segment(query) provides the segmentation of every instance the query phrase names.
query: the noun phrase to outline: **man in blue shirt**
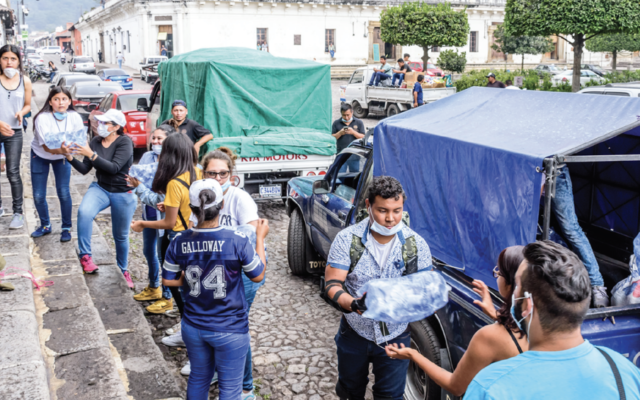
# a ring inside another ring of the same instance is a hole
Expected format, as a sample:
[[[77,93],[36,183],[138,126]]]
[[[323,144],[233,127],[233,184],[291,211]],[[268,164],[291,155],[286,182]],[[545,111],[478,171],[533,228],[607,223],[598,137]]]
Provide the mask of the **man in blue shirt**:
[[[380,61],[381,63],[380,68],[373,68],[374,72],[371,77],[369,84],[369,86],[378,86],[381,80],[391,79],[391,75],[392,68],[386,61],[386,56],[380,56]]]
[[[364,298],[355,300],[352,295],[369,281],[382,278],[400,278],[408,268],[403,259],[403,249],[406,242],[415,243],[417,258],[417,270],[432,269],[430,250],[425,241],[402,222],[405,194],[400,183],[391,176],[374,177],[365,202],[369,216],[359,223],[341,231],[332,244],[325,273],[325,295],[344,312],[335,340],[337,347],[339,380],[336,386],[336,392],[340,399],[364,400],[369,374],[369,363],[373,364],[375,379],[373,394],[375,399],[402,400],[409,360],[392,359],[385,354],[384,346],[393,343],[410,347],[410,334],[407,324],[382,323],[360,316],[366,309]],[[359,241],[364,249],[354,268],[350,273],[353,241]]]
[[[414,85],[413,92],[414,103],[413,108],[423,105],[423,95],[422,82],[424,79],[424,75],[420,75],[417,77],[417,81]]]
[[[584,265],[574,253],[558,244],[548,241],[531,243],[523,249],[525,258],[516,275],[511,312],[515,321],[527,333],[530,345],[529,351],[513,358],[495,363],[482,370],[471,383],[464,398],[465,400],[478,399],[617,399],[624,398],[618,389],[614,369],[618,371],[626,398],[640,399],[640,370],[627,359],[611,349],[594,346],[582,337],[580,329],[590,303],[591,287],[588,273]]]

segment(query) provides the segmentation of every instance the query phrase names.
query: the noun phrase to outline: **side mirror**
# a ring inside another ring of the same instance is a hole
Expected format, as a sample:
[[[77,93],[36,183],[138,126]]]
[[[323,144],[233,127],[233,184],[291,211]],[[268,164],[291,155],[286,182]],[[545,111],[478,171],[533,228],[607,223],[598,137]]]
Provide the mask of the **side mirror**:
[[[137,111],[146,112],[150,111],[149,110],[148,101],[146,98],[139,98],[137,101]]]
[[[312,190],[313,194],[325,194],[329,193],[329,181],[322,179],[323,180],[318,180],[313,183]]]
[[[99,104],[95,103],[92,103],[88,105],[87,108],[88,111],[91,112],[98,108]]]

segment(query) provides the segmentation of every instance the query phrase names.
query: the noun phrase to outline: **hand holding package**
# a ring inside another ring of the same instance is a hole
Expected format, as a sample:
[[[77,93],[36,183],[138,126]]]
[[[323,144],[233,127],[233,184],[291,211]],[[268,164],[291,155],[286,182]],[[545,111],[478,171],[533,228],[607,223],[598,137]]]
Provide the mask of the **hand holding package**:
[[[423,271],[398,278],[380,279],[373,280],[367,283],[359,289],[357,295],[360,297],[367,292],[366,303],[367,311],[363,312],[364,317],[377,321],[391,323],[407,323],[421,320],[433,314],[447,304],[449,288],[442,277],[438,273],[431,271]]]
[[[86,133],[84,129],[80,129],[80,130],[72,132],[50,132],[42,136],[46,146],[50,149],[59,149],[63,142],[68,146],[74,143],[81,145],[86,145]]]
[[[128,175],[135,178],[148,188],[151,188],[158,166],[158,162],[155,163],[139,165],[133,165],[130,169]]]

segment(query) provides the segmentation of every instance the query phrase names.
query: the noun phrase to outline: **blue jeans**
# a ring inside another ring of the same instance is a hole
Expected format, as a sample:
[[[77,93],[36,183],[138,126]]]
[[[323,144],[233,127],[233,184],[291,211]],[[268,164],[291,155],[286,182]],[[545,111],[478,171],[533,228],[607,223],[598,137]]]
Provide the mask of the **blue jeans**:
[[[143,228],[143,252],[148,264],[148,271],[149,287],[156,288],[160,286],[161,282],[161,277],[159,257],[158,234],[158,229]],[[163,286],[163,297],[166,299],[171,299],[172,295],[170,289],[167,287]]]
[[[50,75],[49,80],[46,82],[50,83],[52,82],[57,72],[56,71],[52,71]]]
[[[191,366],[191,371],[188,379],[187,394],[187,400],[208,400],[210,384],[214,374],[214,369],[218,371],[219,400],[240,400],[242,389],[242,372],[245,365],[247,350],[250,346],[250,333],[231,333],[200,330],[182,320],[182,338],[186,345]]]
[[[252,281],[243,273],[242,278],[244,286],[245,297],[247,305],[247,314],[248,314],[257,292],[260,287],[265,284],[266,276],[261,282],[257,283]],[[246,359],[244,368],[243,383],[242,381],[243,390],[250,391],[253,389],[252,366],[252,357],[251,348],[249,344],[247,351]]]
[[[391,76],[385,73],[379,72],[374,72],[374,73],[371,78],[369,85],[372,85],[377,86],[381,80],[383,80],[391,78]]]
[[[122,67],[122,60],[118,60],[117,63],[118,61],[118,66],[120,70]]]
[[[393,76],[392,85],[396,85],[395,84],[396,79],[398,79],[398,85],[401,85],[403,81],[404,77],[404,73],[394,73]]]
[[[334,58],[335,52],[336,51],[331,50],[330,53],[331,58]]]
[[[402,360],[392,359],[386,355],[385,350],[375,343],[360,336],[351,328],[343,316],[340,325],[339,330],[335,337],[337,348],[339,378],[336,387],[336,393],[341,399],[358,400],[364,400],[368,382],[369,364],[373,363],[373,373],[375,377],[373,388],[374,399],[380,398],[392,400],[402,400],[405,388],[406,376],[410,360]],[[401,344],[410,347],[410,332],[405,332],[398,337],[387,342]]]
[[[49,160],[41,158],[31,151],[31,176],[33,191],[34,202],[42,226],[51,226],[49,215],[48,205],[46,200],[47,184],[50,166],[53,170],[55,181],[57,194],[60,204],[62,223],[62,230],[70,230],[72,226],[72,201],[69,186],[71,170],[71,165],[66,159],[58,160]]]
[[[97,182],[92,182],[82,200],[78,213],[78,237],[79,253],[80,257],[87,255],[91,255],[91,241],[93,220],[99,212],[111,206],[112,232],[116,248],[116,259],[118,267],[124,272],[128,270],[129,236],[129,230],[135,210],[137,206],[137,196],[131,192],[119,193],[112,193],[105,190],[99,186]]]
[[[569,248],[577,254],[584,264],[588,272],[592,286],[604,286],[604,282],[595,256],[591,246],[587,238],[579,224],[575,210],[574,200],[571,180],[568,168],[566,166],[560,169],[560,174],[556,179],[556,190],[555,197],[552,197],[552,210],[558,223],[558,229],[568,242]]]

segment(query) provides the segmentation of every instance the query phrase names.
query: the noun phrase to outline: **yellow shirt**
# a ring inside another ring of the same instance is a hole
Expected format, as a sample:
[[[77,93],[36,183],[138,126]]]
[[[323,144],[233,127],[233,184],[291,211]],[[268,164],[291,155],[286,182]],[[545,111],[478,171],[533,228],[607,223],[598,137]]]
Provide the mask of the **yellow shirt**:
[[[191,214],[189,194],[189,189],[177,180],[173,179],[168,184],[164,203],[166,207],[172,207],[179,208],[179,210],[188,225]],[[178,216],[173,231],[182,231],[187,230],[188,226],[185,227],[182,223],[180,216]],[[177,177],[190,185],[189,171],[183,174]],[[196,176],[196,180],[202,179],[202,172],[199,168],[195,168]]]

